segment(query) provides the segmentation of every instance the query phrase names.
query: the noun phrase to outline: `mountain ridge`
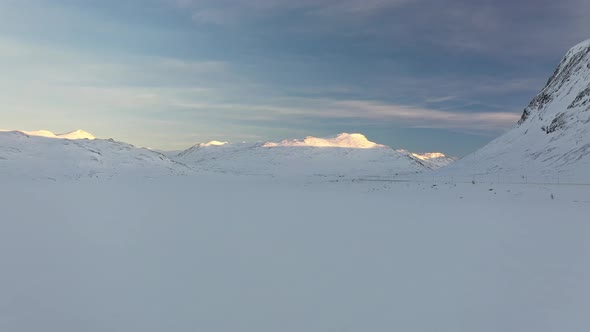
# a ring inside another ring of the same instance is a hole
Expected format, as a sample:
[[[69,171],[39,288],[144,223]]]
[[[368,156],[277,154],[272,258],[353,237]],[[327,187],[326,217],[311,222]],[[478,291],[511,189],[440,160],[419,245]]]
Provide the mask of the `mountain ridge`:
[[[507,175],[561,177],[568,178],[574,181],[590,181],[590,139],[590,38],[572,47],[564,56],[543,88],[524,109],[521,117],[514,127],[482,148],[460,160],[441,172],[449,174],[481,175],[488,174],[503,174]]]
[[[232,144],[220,141],[196,144],[186,150],[174,152],[156,151],[109,139],[98,139],[84,131],[79,130],[68,133],[56,135],[49,131],[0,131],[0,167],[8,173],[54,179],[107,178],[137,172],[141,177],[144,172],[147,177],[170,175],[186,175],[201,171],[210,171],[224,173],[282,176],[302,175],[307,176],[362,177],[367,176],[378,177],[429,171],[444,166],[454,160],[441,153],[416,154],[405,150],[396,150],[388,146],[369,141],[364,135],[343,133],[330,138],[318,138],[309,136],[304,139],[284,140],[278,143],[266,142]]]

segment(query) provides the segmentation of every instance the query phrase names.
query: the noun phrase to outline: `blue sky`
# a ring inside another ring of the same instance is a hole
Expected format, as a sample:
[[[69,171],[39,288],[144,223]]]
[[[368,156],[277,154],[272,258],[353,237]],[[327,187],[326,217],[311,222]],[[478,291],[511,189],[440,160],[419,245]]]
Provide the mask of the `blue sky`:
[[[232,0],[104,0],[99,2],[67,0],[3,0],[0,4],[0,128],[9,129],[67,131],[82,128],[100,137],[109,137],[152,148],[179,149],[208,140],[257,141],[332,135],[342,132],[362,132],[374,141],[419,152],[439,151],[462,157],[511,127],[527,103],[543,85],[567,49],[590,36],[590,22],[585,15],[590,11],[590,2],[584,0],[546,1],[416,0]]]

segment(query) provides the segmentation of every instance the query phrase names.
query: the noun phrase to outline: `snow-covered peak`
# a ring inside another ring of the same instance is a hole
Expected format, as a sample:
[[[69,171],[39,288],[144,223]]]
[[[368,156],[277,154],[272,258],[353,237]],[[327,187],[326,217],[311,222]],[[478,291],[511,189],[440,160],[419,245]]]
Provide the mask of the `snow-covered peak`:
[[[586,40],[581,42],[571,48],[568,52],[566,56],[572,53],[576,53],[586,48],[590,47],[590,39],[588,39]]]
[[[412,157],[413,156],[418,159],[423,160],[427,160],[439,158],[443,158],[448,157],[442,153],[438,152],[429,152],[431,153],[426,153],[420,154],[416,153],[412,153]]]
[[[27,135],[32,136],[46,137],[53,138],[57,138],[57,137],[53,132],[46,130],[40,130],[36,131],[19,131]]]
[[[228,142],[225,142],[213,140],[206,143],[201,143],[197,145],[200,147],[204,147],[217,146],[221,146],[229,144]]]
[[[75,139],[73,140],[80,139],[96,139],[96,137],[90,133],[87,132],[83,130],[77,130],[70,132],[61,134],[57,134],[55,135],[59,138],[70,139]]]
[[[77,130],[70,132],[60,134],[56,134],[50,131],[46,130],[29,131],[19,130],[0,130],[5,132],[10,131],[20,132],[27,135],[32,136],[51,138],[66,139],[75,140],[84,139],[88,139],[92,140],[97,138],[95,136],[83,130]]]
[[[332,138],[320,138],[309,136],[302,140],[296,139],[286,140],[276,143],[272,142],[268,142],[263,145],[265,147],[321,147],[344,148],[366,149],[375,148],[383,148],[387,146],[375,143],[368,140],[363,134],[355,133],[342,133]]]
[[[180,163],[202,170],[216,171],[226,173],[284,176],[302,175],[309,176],[391,176],[397,174],[403,174],[420,172],[437,169],[454,161],[440,153],[425,154],[425,158],[430,155],[430,160],[421,160],[413,156],[411,152],[404,150],[396,150],[384,145],[369,141],[364,135],[356,133],[344,133],[328,138],[307,137],[301,140],[295,139],[284,140],[280,142],[254,143],[237,143],[211,142],[204,144],[198,144],[179,153],[169,154],[172,159]]]
[[[543,123],[543,130],[547,133],[553,132],[561,128],[566,120],[565,111],[587,105],[590,107],[590,40],[586,40],[570,49],[561,61],[558,66],[541,91],[529,104],[525,109],[518,124],[539,122]]]
[[[433,170],[441,168],[449,165],[455,162],[457,158],[447,156],[443,153],[437,152],[421,153],[423,154],[415,153],[408,152],[412,158],[419,160],[422,164],[428,168]]]
[[[568,178],[573,182],[590,179],[588,171],[590,167],[590,39],[576,45],[568,51],[548,80],[544,88],[532,100],[524,110],[521,118],[516,126],[478,151],[456,163],[445,171],[463,174],[476,174],[503,173],[509,175],[518,175],[522,178],[536,176]]]

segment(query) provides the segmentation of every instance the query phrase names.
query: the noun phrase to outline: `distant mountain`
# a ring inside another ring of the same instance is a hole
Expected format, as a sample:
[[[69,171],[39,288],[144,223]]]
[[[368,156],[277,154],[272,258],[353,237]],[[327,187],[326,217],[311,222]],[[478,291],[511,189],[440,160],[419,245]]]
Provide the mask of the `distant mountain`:
[[[485,175],[495,174],[501,177],[529,177],[544,178],[550,181],[590,181],[590,40],[586,40],[569,50],[543,88],[524,110],[521,118],[514,128],[474,153],[443,170],[440,174]]]
[[[425,153],[421,154],[415,153],[410,153],[411,156],[419,160],[426,166],[430,169],[434,170],[442,168],[454,163],[457,159],[453,157],[449,157],[439,152],[433,152],[429,153]]]
[[[346,148],[368,149],[371,148],[383,148],[387,146],[369,141],[363,134],[355,133],[351,134],[347,133],[342,133],[332,138],[320,138],[309,136],[302,140],[296,139],[286,140],[276,143],[272,142],[268,142],[263,145],[266,147],[278,147],[280,146],[285,147],[289,146],[294,147],[323,147]]]
[[[88,139],[92,140],[97,138],[95,136],[85,131],[81,130],[77,130],[75,131],[74,131],[62,134],[59,134],[55,135],[59,138],[70,139]]]
[[[74,140],[83,139],[88,139],[92,140],[97,138],[95,136],[83,130],[78,130],[66,133],[60,134],[56,134],[50,131],[46,130],[40,130],[36,131],[17,131],[26,135],[31,136],[35,136],[53,138],[57,138]],[[12,130],[0,130],[0,132],[6,132]]]
[[[222,146],[228,144],[228,142],[215,141],[214,139],[214,141],[210,141],[206,143],[202,143],[198,145],[201,147],[216,146]]]
[[[302,140],[294,139],[277,142],[226,144],[221,145],[199,144],[170,157],[182,163],[199,169],[242,174],[273,175],[348,176],[393,176],[399,174],[415,173],[435,169],[454,161],[440,153],[424,154],[426,155],[413,154],[405,150],[396,150],[384,145],[369,141],[364,135],[356,133],[352,134],[343,133],[333,137],[326,138],[308,137]]]
[[[159,152],[112,140],[97,139],[86,131],[78,130],[64,134],[55,134],[49,131],[0,131],[0,175],[41,179],[56,179],[111,178],[123,175],[145,177],[192,174],[197,171],[272,176],[366,177],[389,177],[401,174],[413,174],[437,169],[454,161],[440,153],[417,154],[402,150],[396,150],[384,145],[369,141],[364,135],[343,133],[331,138],[306,137],[302,140],[295,139],[278,142],[241,143],[235,144],[219,141],[197,144],[188,149],[178,152]]]
[[[190,169],[168,158],[162,154],[143,148],[137,148],[132,145],[112,140],[94,139],[88,139],[93,136],[83,131],[77,131],[65,134],[56,135],[46,131],[36,132],[0,131],[0,175],[38,179],[55,179],[112,178],[120,175],[145,177],[187,174]]]

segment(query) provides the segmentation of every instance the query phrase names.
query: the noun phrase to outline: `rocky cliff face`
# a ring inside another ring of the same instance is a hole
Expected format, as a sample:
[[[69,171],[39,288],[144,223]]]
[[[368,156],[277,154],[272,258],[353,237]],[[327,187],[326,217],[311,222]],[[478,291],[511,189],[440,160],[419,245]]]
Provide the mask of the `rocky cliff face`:
[[[571,48],[562,60],[545,86],[523,111],[522,116],[514,128],[479,150],[453,165],[445,172],[469,175],[498,174],[533,176],[562,176],[577,181],[590,180],[590,39]]]
[[[548,134],[564,127],[568,123],[566,113],[569,109],[581,112],[587,112],[590,108],[590,39],[571,48],[562,60],[542,91],[533,99],[524,111],[518,125],[539,121],[545,124],[542,130]],[[573,117],[568,117],[573,120],[578,120]]]

